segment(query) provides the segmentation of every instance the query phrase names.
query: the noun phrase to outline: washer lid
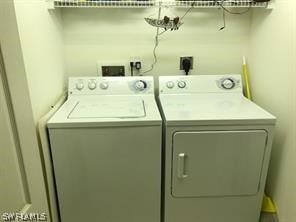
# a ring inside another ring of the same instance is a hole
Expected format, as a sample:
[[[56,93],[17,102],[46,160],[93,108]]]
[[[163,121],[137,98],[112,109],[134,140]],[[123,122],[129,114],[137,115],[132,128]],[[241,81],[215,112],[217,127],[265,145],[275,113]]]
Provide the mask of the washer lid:
[[[144,103],[142,99],[135,98],[119,99],[107,97],[108,98],[101,98],[99,99],[87,99],[79,100],[69,114],[67,119],[91,118],[138,118],[145,117],[146,115]]]

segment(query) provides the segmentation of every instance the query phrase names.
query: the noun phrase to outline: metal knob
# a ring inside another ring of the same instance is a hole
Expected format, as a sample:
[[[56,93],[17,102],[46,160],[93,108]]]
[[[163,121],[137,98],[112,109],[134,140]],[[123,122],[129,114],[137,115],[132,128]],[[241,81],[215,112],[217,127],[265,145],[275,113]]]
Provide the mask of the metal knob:
[[[107,89],[109,86],[110,85],[106,82],[102,82],[100,85],[100,88],[103,89]]]
[[[221,84],[222,88],[227,89],[231,89],[235,87],[235,83],[233,79],[229,78],[227,78],[223,80]]]
[[[135,82],[135,86],[136,90],[142,91],[147,88],[147,83],[146,82],[142,80],[139,80]]]
[[[76,89],[81,90],[85,87],[84,86],[83,82],[79,82],[77,83],[76,84]]]
[[[186,86],[186,82],[184,81],[179,81],[178,83],[178,87],[181,88],[185,88]]]
[[[170,89],[174,87],[174,85],[175,85],[173,81],[170,81],[166,83],[167,88],[171,88]]]
[[[96,87],[97,86],[96,82],[92,81],[91,80],[88,84],[88,88],[91,90],[94,90]]]

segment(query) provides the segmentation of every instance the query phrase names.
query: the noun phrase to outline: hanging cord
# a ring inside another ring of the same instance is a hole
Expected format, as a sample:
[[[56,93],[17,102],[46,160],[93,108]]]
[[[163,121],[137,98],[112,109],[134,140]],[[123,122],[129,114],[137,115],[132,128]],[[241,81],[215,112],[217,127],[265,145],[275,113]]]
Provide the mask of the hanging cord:
[[[151,68],[148,70],[143,72],[142,74],[148,73],[149,72],[153,70],[155,65],[156,64],[158,60],[157,57],[156,50],[159,44],[159,36],[166,32],[167,31],[169,30],[165,30],[161,32],[159,32],[159,28],[161,27],[157,27],[157,29],[155,39],[155,44],[153,50],[153,63],[151,64]],[[192,6],[188,9],[187,10],[181,18],[180,19],[180,23],[184,18],[194,6],[195,4],[195,2],[194,2],[190,5]],[[158,16],[158,20],[160,20],[161,14],[161,5],[159,5]]]
[[[250,2],[249,7],[245,10],[241,12],[233,12],[228,9],[224,6],[224,1],[226,0],[222,0],[218,1],[220,0],[215,0],[215,4],[216,4],[226,12],[230,14],[239,15],[245,14],[245,13],[249,12],[251,8],[251,3],[253,2]]]
[[[159,28],[161,27],[157,27],[157,29],[155,37],[155,44],[153,50],[153,63],[151,64],[151,68],[148,70],[143,72],[143,74],[147,73],[153,70],[155,65],[157,62],[157,57],[156,50],[159,44]],[[159,5],[158,14],[158,21],[160,20],[161,12],[161,5]]]
[[[225,10],[223,10],[222,15],[223,25],[220,29],[220,31],[221,31],[226,28],[226,23]]]
[[[188,11],[191,11],[194,6],[196,2],[194,2],[196,1],[192,2],[191,6],[184,14],[180,19],[181,22],[185,16],[190,12]]]
[[[221,0],[219,3],[219,0],[215,0],[215,4],[219,5],[219,7],[223,10],[222,14],[223,26],[218,30],[220,31],[224,30],[226,27],[226,17],[225,12],[230,13],[228,14],[241,15],[247,13],[251,8],[251,1],[249,6],[245,11],[239,12],[233,12],[229,10],[224,6],[224,1],[226,0]]]

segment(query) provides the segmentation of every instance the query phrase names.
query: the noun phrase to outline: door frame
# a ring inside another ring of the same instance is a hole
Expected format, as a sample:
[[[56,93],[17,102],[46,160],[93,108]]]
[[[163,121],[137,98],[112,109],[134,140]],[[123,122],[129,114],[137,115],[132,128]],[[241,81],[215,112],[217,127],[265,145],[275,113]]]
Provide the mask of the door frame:
[[[1,83],[5,91],[5,95],[6,101],[10,110],[11,123],[15,129],[14,131],[16,141],[19,145],[21,157],[23,164],[26,185],[28,189],[26,190],[28,198],[26,198],[27,202],[26,207],[20,212],[14,212],[17,213],[45,213],[47,216],[47,221],[51,221],[48,200],[46,190],[44,174],[41,159],[41,154],[39,149],[36,130],[33,118],[33,115],[28,86],[24,61],[18,31],[14,5],[14,1],[8,0],[2,0],[0,3],[0,43],[1,55],[0,59],[1,73]]]

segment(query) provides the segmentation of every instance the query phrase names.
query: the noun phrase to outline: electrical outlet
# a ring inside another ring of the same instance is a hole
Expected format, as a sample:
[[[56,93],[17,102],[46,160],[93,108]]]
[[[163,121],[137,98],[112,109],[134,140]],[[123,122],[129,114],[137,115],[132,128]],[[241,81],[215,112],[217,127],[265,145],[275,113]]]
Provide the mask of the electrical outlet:
[[[190,60],[190,65],[191,63],[190,68],[191,69],[193,69],[193,56],[181,56],[180,59],[180,67],[179,65],[180,69],[180,70],[184,70],[183,65],[183,60],[188,59]]]
[[[139,69],[140,66],[140,69],[142,64],[141,63],[141,58],[138,56],[134,56],[130,58],[130,63],[132,63],[134,68]]]
[[[139,75],[140,73],[140,69],[141,71],[142,65],[141,58],[138,56],[134,56],[130,58],[130,65],[131,75]]]

